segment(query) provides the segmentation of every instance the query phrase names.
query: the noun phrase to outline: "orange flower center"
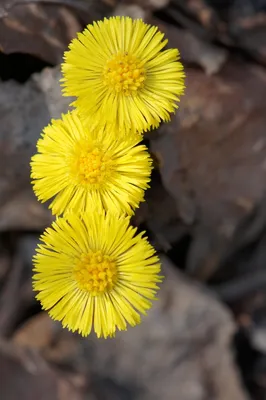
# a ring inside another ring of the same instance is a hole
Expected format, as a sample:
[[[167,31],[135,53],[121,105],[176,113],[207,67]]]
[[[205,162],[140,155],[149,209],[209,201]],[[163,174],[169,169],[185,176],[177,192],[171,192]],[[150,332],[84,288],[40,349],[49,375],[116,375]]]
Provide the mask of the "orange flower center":
[[[118,93],[122,93],[125,95],[129,95],[135,93],[144,86],[145,76],[144,62],[139,61],[134,55],[130,55],[126,52],[124,53],[120,52],[113,56],[107,63],[104,69],[103,76],[103,80],[105,85],[113,89]]]
[[[73,274],[75,279],[78,283],[80,289],[88,291],[92,296],[96,296],[104,293],[108,291],[112,290],[117,280],[117,269],[116,264],[113,259],[109,256],[105,255],[100,251],[96,252],[91,252],[87,254],[83,254],[78,262],[74,268]]]

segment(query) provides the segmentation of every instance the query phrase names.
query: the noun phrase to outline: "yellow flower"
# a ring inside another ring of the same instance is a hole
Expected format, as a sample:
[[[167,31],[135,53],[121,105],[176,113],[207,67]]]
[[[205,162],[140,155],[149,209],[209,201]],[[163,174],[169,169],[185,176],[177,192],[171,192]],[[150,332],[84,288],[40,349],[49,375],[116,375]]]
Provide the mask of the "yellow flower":
[[[39,292],[36,297],[52,318],[61,321],[64,326],[85,336],[89,335],[93,328],[98,337],[114,336],[116,330],[127,330],[127,324],[134,326],[141,322],[140,313],[145,314],[152,304],[158,289],[157,283],[161,281],[159,260],[154,250],[142,233],[135,235],[136,229],[129,225],[129,217],[116,217],[112,214],[89,213],[80,215],[70,214],[66,217],[59,217],[44,233],[41,237],[42,243],[33,259],[35,265],[34,269],[33,284],[34,290]]]
[[[144,200],[144,190],[149,187],[152,160],[145,146],[140,144],[141,137],[136,135],[123,140],[101,132],[92,131],[84,127],[75,111],[62,116],[62,120],[55,120],[44,129],[44,133],[37,145],[38,153],[33,156],[31,165],[34,190],[39,200],[43,202],[54,197],[50,207],[56,216],[70,211],[79,212],[102,208],[114,212],[124,212],[131,215],[140,202]]]
[[[133,20],[128,17],[113,17],[91,24],[71,42],[69,51],[65,52],[64,61],[62,66],[64,95],[78,97],[74,103],[87,123],[94,126],[105,126],[121,134],[130,131],[141,133],[159,125],[160,121],[170,121],[170,115],[177,107],[177,103],[184,90],[184,76],[183,67],[179,61],[179,53],[177,49],[164,49],[167,42],[164,38],[164,34],[158,31],[157,27],[146,24],[141,20]]]

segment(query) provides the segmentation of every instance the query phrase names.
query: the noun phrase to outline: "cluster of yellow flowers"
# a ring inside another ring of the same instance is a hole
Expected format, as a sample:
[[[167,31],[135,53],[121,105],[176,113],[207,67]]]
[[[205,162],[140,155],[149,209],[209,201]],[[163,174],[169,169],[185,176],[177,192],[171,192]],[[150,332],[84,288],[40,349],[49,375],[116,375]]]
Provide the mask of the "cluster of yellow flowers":
[[[93,328],[98,337],[114,336],[116,330],[125,330],[128,324],[134,326],[140,322],[140,313],[145,313],[155,298],[159,282],[163,279],[160,275],[160,263],[155,251],[143,235],[130,225],[130,217],[142,201],[150,180],[152,161],[147,149],[142,143],[142,133],[158,126],[161,121],[168,121],[184,89],[184,74],[177,49],[164,49],[167,42],[161,32],[140,20],[133,20],[128,17],[113,17],[91,24],[73,40],[65,54],[62,66],[63,95],[75,97],[74,110],[51,122],[45,129],[37,144],[37,153],[31,159],[31,175],[34,190],[41,203],[51,199],[50,208],[56,219],[50,228],[46,229],[34,257],[33,287],[43,308],[47,310],[52,318],[62,321],[63,326],[87,336]]]

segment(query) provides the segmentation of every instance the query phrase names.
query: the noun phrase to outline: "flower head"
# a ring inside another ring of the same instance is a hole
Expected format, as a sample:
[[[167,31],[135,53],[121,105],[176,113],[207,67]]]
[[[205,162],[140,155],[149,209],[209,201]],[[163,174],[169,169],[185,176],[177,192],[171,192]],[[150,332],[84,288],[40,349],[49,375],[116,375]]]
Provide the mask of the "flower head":
[[[38,291],[37,298],[53,319],[62,321],[63,326],[87,336],[93,328],[98,337],[113,336],[116,330],[126,330],[127,324],[134,326],[140,322],[140,313],[145,314],[150,307],[158,289],[157,283],[161,281],[159,260],[154,250],[142,233],[135,236],[136,229],[129,225],[129,217],[115,217],[112,213],[102,214],[94,212],[81,215],[70,214],[66,217],[59,217],[45,232],[41,237],[42,243],[39,247],[33,261],[35,266],[33,279],[34,290]]]
[[[31,165],[34,190],[39,200],[43,202],[54,197],[50,205],[53,213],[57,215],[70,211],[77,212],[103,208],[110,211],[132,214],[134,210],[144,198],[144,190],[148,187],[151,171],[151,159],[145,146],[138,143],[142,137],[136,136],[125,139],[114,138],[104,132],[97,132],[86,129],[75,111],[62,116],[62,120],[55,120],[44,129],[44,134],[37,144],[38,152],[32,159]]]
[[[170,121],[170,114],[176,110],[179,97],[184,92],[184,74],[182,64],[178,61],[179,53],[177,49],[164,49],[167,42],[164,38],[164,34],[158,31],[157,27],[151,26],[140,20],[133,20],[128,17],[113,17],[91,24],[71,42],[69,51],[65,52],[64,61],[62,66],[64,95],[78,97],[74,103],[83,117],[92,126],[106,126],[110,129],[121,134],[131,131],[141,133],[159,125],[160,121]]]

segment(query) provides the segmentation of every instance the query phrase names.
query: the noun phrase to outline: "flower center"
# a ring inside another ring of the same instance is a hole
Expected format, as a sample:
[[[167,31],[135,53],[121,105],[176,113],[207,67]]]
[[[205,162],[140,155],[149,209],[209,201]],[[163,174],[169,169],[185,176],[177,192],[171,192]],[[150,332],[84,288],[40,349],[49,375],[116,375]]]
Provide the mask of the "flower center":
[[[87,254],[83,254],[78,262],[74,268],[73,275],[74,273],[74,277],[78,283],[80,289],[88,291],[91,295],[96,296],[104,293],[108,291],[112,290],[117,280],[117,271],[116,264],[112,258],[106,255],[103,255],[101,251],[96,252],[91,252]]]
[[[73,174],[78,180],[79,184],[83,184],[85,185],[90,184],[96,186],[102,183],[110,171],[110,158],[101,151],[98,147],[92,149],[85,146],[85,148],[79,150],[75,158],[75,161],[72,166],[72,170]]]
[[[103,80],[105,85],[115,90],[116,92],[121,93],[128,95],[135,93],[139,89],[143,87],[145,79],[145,70],[143,66],[144,62],[139,61],[135,56],[129,55],[126,51],[125,53],[119,52],[110,59],[104,69],[103,76]]]

